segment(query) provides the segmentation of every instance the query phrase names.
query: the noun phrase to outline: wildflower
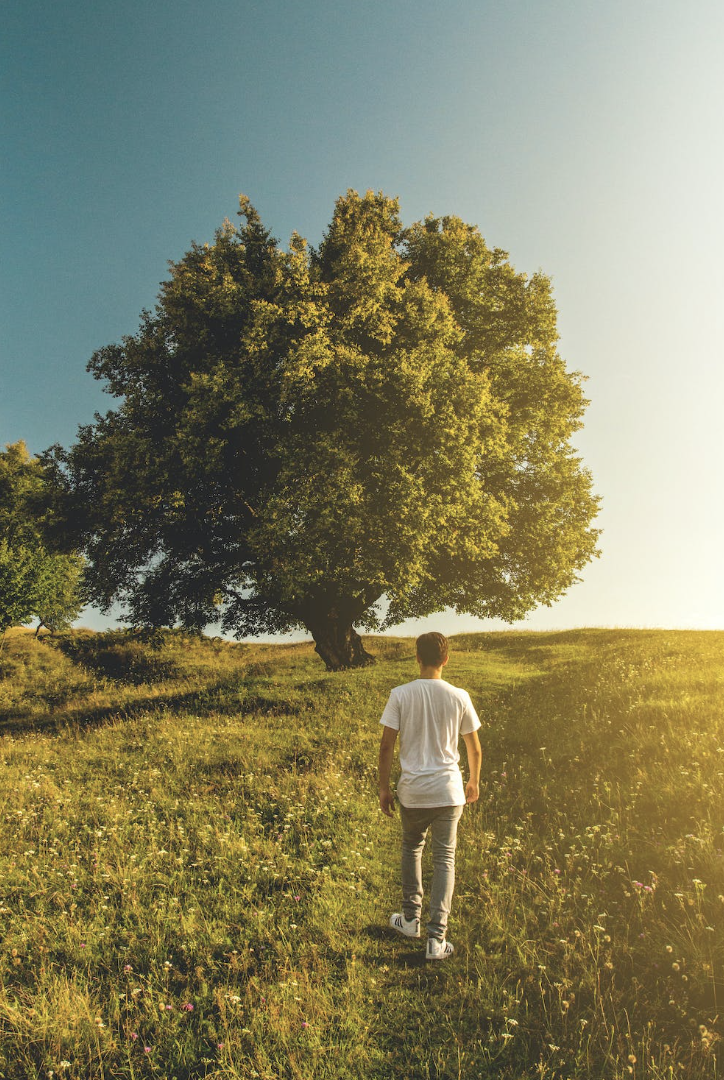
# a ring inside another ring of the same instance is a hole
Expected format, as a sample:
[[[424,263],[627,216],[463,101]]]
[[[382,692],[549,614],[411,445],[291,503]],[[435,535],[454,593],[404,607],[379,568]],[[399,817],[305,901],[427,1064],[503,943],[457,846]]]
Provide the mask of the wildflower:
[[[667,953],[672,953],[673,951],[673,947],[670,945],[665,946]]]
[[[138,1039],[138,1035],[135,1031],[130,1033],[130,1038],[135,1041]]]
[[[636,1064],[637,1060],[637,1058],[635,1054],[632,1053],[628,1055],[628,1059],[629,1063],[634,1064]]]
[[[194,1007],[192,1003],[186,1003],[181,1006],[182,1011],[193,1011]]]
[[[129,973],[133,971],[132,967],[130,964],[126,964],[123,969],[125,973]]]
[[[674,962],[673,964],[672,962],[672,970],[676,972],[680,971],[680,966],[678,962]]]
[[[149,1046],[144,1046],[144,1053],[149,1054],[151,1053],[152,1048]]]
[[[301,1024],[302,1028],[307,1028],[309,1027],[309,1023],[306,1021],[302,1021]]]
[[[301,900],[301,895],[297,895],[299,894],[295,895],[294,896],[294,900],[298,902]]]

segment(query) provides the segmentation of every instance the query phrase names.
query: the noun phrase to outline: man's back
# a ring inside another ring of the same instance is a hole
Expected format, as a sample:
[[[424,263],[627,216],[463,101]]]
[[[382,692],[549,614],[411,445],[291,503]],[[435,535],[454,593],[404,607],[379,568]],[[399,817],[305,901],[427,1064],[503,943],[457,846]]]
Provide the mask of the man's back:
[[[397,787],[398,798],[403,805],[414,807],[461,805],[465,804],[465,793],[459,765],[458,743],[460,735],[469,734],[481,725],[467,691],[453,686],[441,678],[420,678],[393,689],[381,719],[381,724],[400,732],[399,751],[401,774]]]

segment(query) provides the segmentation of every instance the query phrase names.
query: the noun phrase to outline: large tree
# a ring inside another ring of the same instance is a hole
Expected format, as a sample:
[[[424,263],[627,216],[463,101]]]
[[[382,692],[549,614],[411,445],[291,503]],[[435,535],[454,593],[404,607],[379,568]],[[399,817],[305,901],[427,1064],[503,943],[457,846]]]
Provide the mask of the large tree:
[[[86,551],[93,597],[103,608],[121,600],[135,624],[203,626],[221,617],[224,629],[240,636],[306,626],[328,668],[355,666],[370,660],[354,627],[379,628],[444,609],[512,620],[562,595],[595,552],[597,498],[570,441],[585,407],[579,375],[569,372],[557,352],[556,312],[547,277],[516,273],[504,251],[489,248],[477,229],[455,217],[433,218],[402,228],[395,199],[350,191],[337,201],[332,220],[317,250],[296,234],[282,251],[243,196],[238,228],[226,221],[211,244],[197,244],[172,268],[153,312],[144,312],[138,333],[97,351],[88,366],[118,400],[118,407],[81,429],[75,446],[51,451],[68,539]]]

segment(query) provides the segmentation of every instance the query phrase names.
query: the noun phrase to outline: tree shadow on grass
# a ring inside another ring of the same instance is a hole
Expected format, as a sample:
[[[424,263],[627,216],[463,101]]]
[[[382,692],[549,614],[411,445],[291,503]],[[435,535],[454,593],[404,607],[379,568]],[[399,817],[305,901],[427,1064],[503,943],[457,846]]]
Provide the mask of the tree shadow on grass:
[[[89,708],[81,705],[71,708],[64,707],[65,702],[49,700],[48,712],[40,713],[21,708],[13,708],[0,715],[0,735],[59,734],[74,730],[85,731],[110,723],[130,722],[142,716],[158,716],[167,713],[190,712],[197,716],[232,712],[237,715],[288,716],[298,715],[310,706],[308,701],[293,701],[276,698],[256,692],[253,682],[235,677],[197,689],[180,692],[160,693],[154,692],[124,704],[111,704]]]

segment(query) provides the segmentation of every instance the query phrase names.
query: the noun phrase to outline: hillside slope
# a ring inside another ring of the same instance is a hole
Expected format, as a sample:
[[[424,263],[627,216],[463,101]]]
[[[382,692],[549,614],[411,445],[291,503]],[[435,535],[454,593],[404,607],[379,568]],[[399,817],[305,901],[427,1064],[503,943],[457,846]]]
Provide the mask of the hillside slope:
[[[378,638],[366,641],[380,659],[373,668],[328,675],[309,646],[237,645],[167,633],[153,645],[129,635],[72,635],[52,645],[17,630],[8,636],[0,681],[0,1075],[8,1080],[35,1077],[201,1077],[405,1080],[422,1078],[715,1077],[721,1048],[724,946],[724,635],[719,632],[593,631],[461,635],[453,639],[447,679],[469,689],[484,723],[481,801],[466,811],[460,826],[457,885],[450,931],[457,955],[431,971],[419,944],[393,939],[385,926],[397,903],[398,822],[382,818],[375,799],[378,719],[391,686],[416,676],[413,640]]]

